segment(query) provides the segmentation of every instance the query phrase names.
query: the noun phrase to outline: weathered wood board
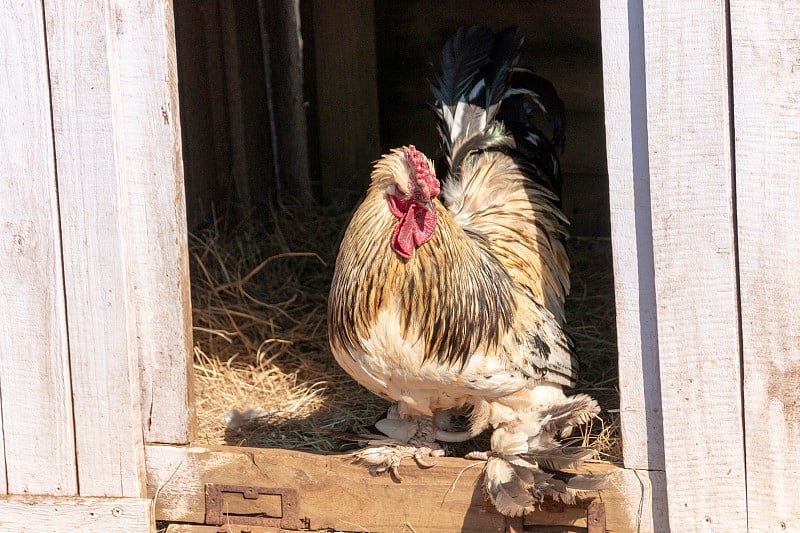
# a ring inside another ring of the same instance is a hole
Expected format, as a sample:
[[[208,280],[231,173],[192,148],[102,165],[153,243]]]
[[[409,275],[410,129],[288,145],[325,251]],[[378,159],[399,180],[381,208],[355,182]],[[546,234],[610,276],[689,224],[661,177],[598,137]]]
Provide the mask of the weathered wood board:
[[[609,0],[601,2],[603,34],[603,69],[604,73],[610,208],[612,232],[619,368],[620,408],[624,462],[626,467],[653,470],[664,470],[663,429],[662,425],[656,300],[654,276],[649,164],[647,137],[643,13],[640,5]]]
[[[77,493],[77,486],[66,318],[58,213],[58,196],[54,161],[45,23],[40,2],[2,2],[0,6],[0,47],[3,57],[0,67],[0,151],[3,155],[3,170],[0,174],[0,331],[0,492],[69,495]]]
[[[168,0],[127,0],[116,2],[114,10],[115,49],[118,56],[118,83],[114,97],[118,102],[115,129],[120,176],[125,182],[127,236],[129,240],[126,252],[130,266],[129,276],[133,291],[135,350],[140,378],[142,422],[145,442],[185,444],[191,441],[194,429],[190,288],[179,110],[172,3]]]
[[[124,140],[118,104],[120,67],[116,49],[116,35],[122,28],[112,5],[102,0],[80,4],[45,1],[46,22],[53,114],[53,126],[64,264],[75,436],[80,494],[84,496],[142,496],[143,462],[138,367],[136,360],[134,294],[130,271],[128,213],[128,184],[124,161],[118,159],[118,144]]]
[[[800,318],[800,277],[797,272],[800,261],[800,123],[800,4],[790,1],[738,1],[731,2],[733,85],[733,113],[735,131],[736,195],[744,389],[744,420],[746,443],[748,522],[751,531],[800,531],[800,510],[795,494],[800,472]]]
[[[441,458],[434,468],[423,470],[410,462],[401,466],[402,483],[393,482],[388,476],[370,476],[365,466],[354,464],[349,455],[321,455],[279,450],[217,446],[187,448],[147,446],[148,492],[155,499],[156,519],[198,524],[204,524],[205,484],[240,484],[264,487],[295,489],[299,495],[298,513],[308,528],[347,531],[464,531],[468,532],[505,531],[506,521],[486,500],[479,484],[483,463],[457,458]],[[603,464],[586,466],[587,471],[610,472],[609,489],[597,495],[605,504],[608,531],[653,531],[652,484],[664,483],[658,474],[619,469]],[[567,507],[560,512],[538,511],[526,516],[525,523],[545,526],[560,525],[586,527],[586,507]]]
[[[155,526],[152,511],[152,502],[148,499],[126,498],[51,497],[39,496],[8,496],[0,498],[0,531],[19,533],[81,533],[94,532],[155,533]]]
[[[728,56],[725,2],[646,2],[643,10],[648,142],[654,264],[665,461],[670,527],[675,531],[741,531],[748,519],[742,420],[742,399],[734,225]]]

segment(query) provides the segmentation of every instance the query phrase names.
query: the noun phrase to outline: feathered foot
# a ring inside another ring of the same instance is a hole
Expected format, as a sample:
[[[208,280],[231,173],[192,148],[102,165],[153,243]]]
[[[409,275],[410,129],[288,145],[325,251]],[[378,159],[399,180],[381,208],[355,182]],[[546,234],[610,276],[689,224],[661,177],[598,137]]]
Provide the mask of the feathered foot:
[[[427,457],[440,457],[445,455],[444,449],[435,441],[437,430],[433,418],[428,416],[403,419],[393,417],[390,412],[390,418],[382,420],[375,426],[390,437],[386,439],[375,439],[368,441],[368,447],[355,453],[356,461],[367,464],[371,473],[377,475],[388,471],[398,482],[402,481],[398,469],[403,459],[408,458],[413,458],[417,465],[423,468],[429,468],[435,466],[436,462],[428,462]]]
[[[509,516],[520,516],[542,502],[545,496],[572,505],[581,493],[602,489],[606,483],[606,476],[580,475],[563,472],[562,469],[573,469],[595,456],[595,452],[588,448],[564,446],[553,439],[554,435],[568,433],[574,425],[584,423],[599,410],[595,401],[586,395],[575,395],[562,402],[520,417],[515,423],[497,425],[491,437],[491,452],[473,452],[467,458],[487,460],[484,470],[485,490],[499,512]]]
[[[484,469],[486,491],[498,511],[502,514],[510,516],[519,516],[543,502],[545,496],[550,496],[556,501],[561,501],[567,504],[574,504],[577,497],[584,493],[602,489],[606,484],[605,476],[582,475],[544,470],[529,456],[492,456],[488,460]]]

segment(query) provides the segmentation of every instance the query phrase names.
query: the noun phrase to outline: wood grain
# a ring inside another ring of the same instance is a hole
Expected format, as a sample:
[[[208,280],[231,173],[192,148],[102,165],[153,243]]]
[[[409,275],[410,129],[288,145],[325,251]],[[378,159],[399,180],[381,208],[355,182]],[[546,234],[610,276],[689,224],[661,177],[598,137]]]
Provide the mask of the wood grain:
[[[797,173],[800,166],[800,6],[794,2],[734,1],[731,5],[731,14],[736,172],[736,195],[744,375],[748,518],[751,531],[800,531],[800,510],[794,497],[800,473],[800,319],[800,278],[797,271],[800,264],[800,184]]]
[[[15,497],[0,497],[0,531],[19,533],[75,533],[100,532],[152,533],[156,531],[151,508],[151,501],[146,499],[122,498],[51,497],[35,496]]]
[[[274,99],[272,123],[275,127],[275,138],[277,151],[278,175],[276,180],[280,193],[289,195],[305,205],[310,205],[313,201],[309,171],[309,159],[304,82],[303,40],[301,33],[300,0],[284,0],[267,2],[259,0],[260,21],[262,25],[262,47],[266,56],[265,71],[269,70],[269,88]]]
[[[115,135],[121,140],[117,145],[120,179],[124,180],[124,191],[127,196],[123,223],[127,228],[128,283],[132,284],[133,309],[136,351],[141,390],[142,425],[146,442],[182,444],[189,442],[194,431],[191,313],[186,221],[172,2],[165,0],[129,0],[116,3],[115,13],[116,29],[115,44],[118,57],[118,91],[113,97],[123,104],[116,107]]]
[[[156,519],[203,524],[205,507],[204,487],[206,483],[233,484],[293,488],[299,493],[299,517],[309,519],[309,528],[345,531],[460,531],[504,531],[505,521],[485,499],[480,483],[482,464],[458,458],[440,458],[436,467],[424,471],[411,463],[401,465],[402,483],[396,483],[387,476],[370,476],[365,467],[353,463],[350,455],[319,455],[292,451],[221,446],[184,448],[161,446],[147,446],[148,492],[156,498]],[[600,496],[605,503],[610,530],[631,531],[635,524],[653,524],[650,507],[641,503],[650,501],[652,474],[629,471],[598,464],[587,466],[587,471],[611,473],[610,487]],[[586,526],[586,508],[566,508],[559,512],[536,511],[526,517],[525,524]]]
[[[603,33],[606,122],[612,245],[614,252],[614,271],[619,371],[620,402],[624,461],[626,467],[653,470],[664,470],[664,459],[656,301],[654,277],[649,162],[647,138],[647,103],[645,90],[643,21],[641,7],[609,0],[601,3]]]
[[[675,531],[741,531],[747,519],[743,442],[738,312],[732,199],[733,191],[725,2],[685,2],[681,3],[645,3],[643,11],[651,203],[665,461],[670,527]]]
[[[225,91],[227,102],[227,114],[230,154],[230,166],[223,170],[234,184],[235,197],[243,213],[249,213],[253,201],[249,174],[254,171],[247,152],[246,109],[244,103],[241,61],[237,31],[237,10],[235,2],[219,1],[220,41],[223,58],[222,66],[224,70]]]
[[[124,161],[126,137],[124,127],[129,125],[121,111],[127,103],[121,99],[121,69],[117,37],[127,31],[136,32],[125,20],[126,2],[111,3],[104,0],[70,4],[54,0],[45,2],[47,36],[53,111],[53,125],[62,234],[76,446],[80,496],[142,496],[144,475],[136,330],[136,289],[131,273],[131,230],[129,226],[130,170],[135,161]]]
[[[3,171],[0,175],[0,430],[0,493],[72,495],[77,491],[64,288],[62,275],[56,182],[43,14],[40,2],[3,2],[0,6],[0,47],[3,59],[0,63],[0,153],[4,154]]]

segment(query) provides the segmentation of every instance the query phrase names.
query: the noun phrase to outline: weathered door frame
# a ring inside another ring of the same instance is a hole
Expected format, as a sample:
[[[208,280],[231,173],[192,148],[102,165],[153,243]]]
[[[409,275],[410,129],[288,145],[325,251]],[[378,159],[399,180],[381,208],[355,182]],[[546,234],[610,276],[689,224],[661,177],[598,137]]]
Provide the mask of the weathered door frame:
[[[601,0],[606,112],[620,354],[620,378],[625,465],[618,478],[619,491],[631,513],[631,528],[640,531],[790,529],[800,521],[789,484],[800,475],[796,387],[781,374],[800,365],[800,350],[789,340],[798,338],[800,293],[795,267],[800,261],[797,170],[800,166],[798,143],[800,5],[740,0],[686,3]],[[80,528],[150,532],[160,490],[181,465],[169,458],[203,451],[187,447],[193,436],[189,279],[171,0],[90,0],[79,5],[45,0],[0,5],[2,123],[0,141],[8,167],[0,192],[0,298],[3,302],[0,368],[0,461],[0,528],[16,531]],[[769,80],[769,98],[759,89]]]
[[[686,2],[601,0],[606,121],[620,360],[621,411],[625,467],[649,470],[654,486],[653,512],[659,530],[780,531],[800,527],[800,512],[791,500],[791,480],[800,476],[800,415],[793,406],[800,405],[796,371],[800,364],[800,350],[796,344],[800,322],[796,315],[800,297],[796,267],[800,258],[797,169],[800,165],[800,47],[800,6],[791,2],[746,1]]]
[[[92,0],[76,3],[47,0],[36,2],[6,2],[0,5],[0,38],[4,59],[0,67],[3,119],[0,129],[0,146],[7,162],[0,197],[0,268],[3,331],[0,340],[0,398],[2,434],[0,484],[0,529],[10,531],[87,530],[150,532],[153,525],[152,501],[147,493],[144,442],[188,443],[192,435],[190,302],[172,7],[170,0]]]

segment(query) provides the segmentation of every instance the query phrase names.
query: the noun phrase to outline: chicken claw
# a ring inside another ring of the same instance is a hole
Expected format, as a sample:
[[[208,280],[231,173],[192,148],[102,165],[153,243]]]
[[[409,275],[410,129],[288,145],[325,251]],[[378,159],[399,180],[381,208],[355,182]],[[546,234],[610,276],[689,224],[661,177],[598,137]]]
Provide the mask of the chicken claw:
[[[430,468],[436,465],[437,461],[428,461],[427,457],[444,457],[445,451],[435,443],[429,446],[417,446],[388,440],[384,442],[374,441],[369,444],[382,444],[378,446],[372,446],[355,453],[355,457],[357,461],[368,465],[371,473],[377,475],[388,471],[397,482],[402,482],[402,478],[399,473],[399,466],[404,458],[413,458],[416,464],[421,468]]]

